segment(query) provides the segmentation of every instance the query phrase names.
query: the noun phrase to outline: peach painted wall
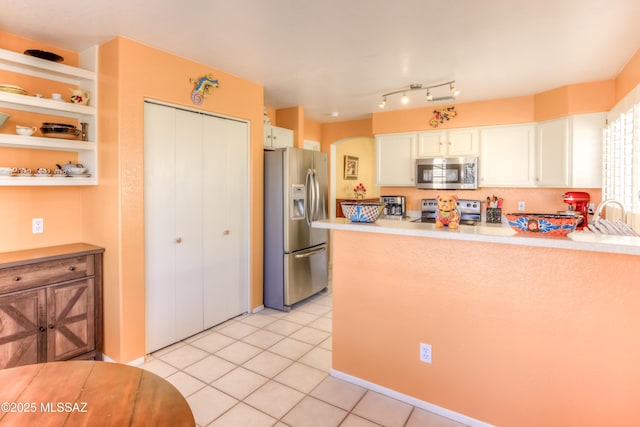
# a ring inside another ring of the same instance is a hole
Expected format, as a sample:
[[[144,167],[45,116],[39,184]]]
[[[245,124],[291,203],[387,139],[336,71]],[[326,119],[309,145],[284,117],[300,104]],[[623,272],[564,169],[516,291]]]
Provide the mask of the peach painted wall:
[[[294,147],[302,148],[304,143],[304,112],[302,107],[293,107],[289,108],[281,109],[276,110],[276,118],[277,126],[294,130]]]
[[[262,304],[262,243],[263,91],[261,86],[204,65],[152,48],[119,36],[100,48],[100,88],[101,94],[100,109],[100,186],[90,191],[85,204],[85,218],[90,219],[91,226],[85,227],[85,236],[90,242],[106,246],[105,258],[110,258],[105,269],[106,282],[105,299],[106,316],[105,327],[105,353],[113,359],[124,362],[135,360],[145,354],[144,274],[143,131],[144,99],[149,98],[193,108],[190,98],[192,86],[189,80],[211,72],[221,83],[198,109],[248,120],[250,124],[251,145],[250,156],[251,251],[250,255],[251,309]]]
[[[363,120],[357,120],[322,124],[322,130],[321,151],[326,152],[330,152],[330,145],[342,139],[354,137],[373,137],[372,128],[372,119],[365,119]]]
[[[437,129],[459,128],[479,126],[525,123],[534,121],[534,96],[524,96],[511,98],[469,103],[454,104],[458,115],[439,125]],[[378,112],[372,113],[372,134],[430,130],[435,129],[428,124],[433,117],[433,112],[436,107],[422,107],[424,108],[407,109],[391,111]],[[443,105],[436,108],[444,108],[451,105]]]
[[[305,118],[304,121],[304,140],[310,140],[320,142],[322,139],[322,124],[313,120]]]
[[[640,425],[637,403],[640,392],[640,344],[637,328],[640,323],[640,263],[638,257],[555,249],[340,231],[333,231],[333,369],[500,427],[608,426],[633,427]],[[419,342],[432,344],[433,364],[419,362]]]
[[[615,102],[618,102],[640,83],[640,48],[629,61],[615,79]]]
[[[615,104],[615,80],[604,81],[578,84],[560,87],[535,95],[535,121],[542,121],[566,116],[576,114],[584,114],[588,113],[609,111]]]

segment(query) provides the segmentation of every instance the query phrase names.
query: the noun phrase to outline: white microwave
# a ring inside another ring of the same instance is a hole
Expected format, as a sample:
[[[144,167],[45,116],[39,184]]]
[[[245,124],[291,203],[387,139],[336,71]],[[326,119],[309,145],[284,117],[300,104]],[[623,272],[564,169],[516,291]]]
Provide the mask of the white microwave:
[[[437,157],[435,158],[428,158],[416,159],[416,188],[423,189],[462,189],[467,190],[476,189],[478,184],[478,157]]]

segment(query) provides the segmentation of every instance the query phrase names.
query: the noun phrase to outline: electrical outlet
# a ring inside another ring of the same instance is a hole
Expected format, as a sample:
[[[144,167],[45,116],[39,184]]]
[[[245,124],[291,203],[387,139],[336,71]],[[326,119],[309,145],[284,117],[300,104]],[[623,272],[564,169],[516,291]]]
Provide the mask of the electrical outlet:
[[[420,343],[420,361],[428,363],[432,363],[432,348],[430,344]]]
[[[32,233],[35,234],[39,233],[43,233],[44,229],[43,222],[43,218],[33,218],[32,221]]]
[[[518,210],[523,211],[525,210],[525,202],[523,201],[519,201],[518,204]]]

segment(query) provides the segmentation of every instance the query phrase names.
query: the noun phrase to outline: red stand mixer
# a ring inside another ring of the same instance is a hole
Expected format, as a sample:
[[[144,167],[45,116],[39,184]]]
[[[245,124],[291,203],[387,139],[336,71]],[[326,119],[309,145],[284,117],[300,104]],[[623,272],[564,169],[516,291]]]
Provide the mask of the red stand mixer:
[[[589,193],[583,192],[567,192],[563,194],[562,193],[563,201],[569,205],[568,210],[560,213],[569,214],[573,214],[577,213],[582,215],[582,221],[577,224],[576,229],[580,230],[587,226],[588,222],[588,207],[590,199]]]

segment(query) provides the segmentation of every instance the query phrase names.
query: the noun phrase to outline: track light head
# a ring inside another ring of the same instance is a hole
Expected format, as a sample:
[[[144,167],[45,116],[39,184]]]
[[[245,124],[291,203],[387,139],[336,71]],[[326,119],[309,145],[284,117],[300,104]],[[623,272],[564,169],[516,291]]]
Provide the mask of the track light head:
[[[427,91],[426,98],[429,102],[433,101],[433,96],[430,92],[428,88]]]
[[[420,84],[411,84],[407,87],[390,92],[382,95],[382,100],[379,104],[379,108],[385,108],[386,104],[387,96],[398,94],[402,93],[401,103],[404,105],[408,104],[410,101],[407,93],[415,90],[427,90],[426,99],[429,102],[433,102],[450,100],[454,100],[456,96],[461,92],[452,85],[456,82],[452,80],[439,84],[427,86]],[[434,97],[431,91],[433,89],[447,86],[448,85],[451,92],[445,96]]]

